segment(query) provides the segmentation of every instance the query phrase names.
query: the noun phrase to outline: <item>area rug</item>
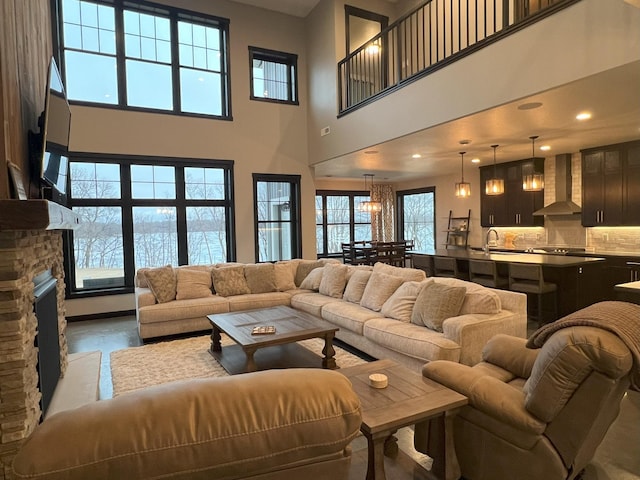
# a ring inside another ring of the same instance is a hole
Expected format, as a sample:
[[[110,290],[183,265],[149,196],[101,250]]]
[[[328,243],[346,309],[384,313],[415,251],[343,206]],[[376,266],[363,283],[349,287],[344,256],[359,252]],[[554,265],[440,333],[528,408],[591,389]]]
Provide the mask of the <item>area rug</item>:
[[[209,335],[156,343],[115,351],[110,354],[110,362],[114,397],[127,392],[151,386],[183,379],[227,376],[228,374],[220,364],[208,352],[212,340]],[[334,345],[336,362],[340,368],[366,363],[363,359],[339,347]],[[310,339],[298,342],[302,346],[321,356],[325,341],[321,339]],[[234,343],[228,336],[222,335],[222,346],[230,345]]]

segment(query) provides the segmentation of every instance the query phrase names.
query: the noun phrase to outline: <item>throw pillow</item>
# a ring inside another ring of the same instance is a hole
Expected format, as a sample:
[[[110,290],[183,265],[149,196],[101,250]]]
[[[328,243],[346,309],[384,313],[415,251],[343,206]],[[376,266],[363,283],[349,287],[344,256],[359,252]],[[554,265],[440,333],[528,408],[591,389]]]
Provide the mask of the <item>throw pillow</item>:
[[[481,285],[453,278],[437,277],[433,281],[450,286],[462,286],[466,288],[466,293],[465,298],[459,314],[495,314],[501,312],[501,302],[500,298],[496,292]]]
[[[374,272],[387,274],[402,278],[405,281],[416,281],[420,282],[426,279],[426,273],[422,270],[411,268],[398,267],[379,262],[376,262],[373,268]]]
[[[410,322],[413,309],[418,295],[427,282],[417,282],[413,281],[404,283],[382,304],[381,313],[386,317],[396,319],[408,323]]]
[[[274,271],[276,282],[276,287],[278,291],[287,291],[296,289],[295,278],[295,267],[297,267],[297,263],[286,261],[280,261],[275,263],[274,267]]]
[[[343,299],[350,302],[359,304],[362,298],[363,293],[372,274],[372,270],[354,270],[349,279],[343,295]]]
[[[153,268],[146,271],[144,275],[145,275],[146,280],[158,303],[164,303],[175,300],[176,296],[176,278],[175,273],[171,265],[164,266],[166,267]]]
[[[145,276],[146,272],[150,270],[150,268],[144,267],[138,269],[135,275],[135,285],[136,287],[145,288],[149,288],[149,285],[147,281]]]
[[[300,287],[302,282],[308,275],[311,271],[317,268],[324,266],[324,263],[320,261],[300,260],[297,266],[295,278],[295,284]]]
[[[303,280],[300,285],[300,288],[303,289],[318,291],[322,280],[323,275],[324,267],[318,267],[311,271]]]
[[[270,263],[261,263],[257,264],[248,264],[244,266],[244,275],[251,293],[264,293],[276,291],[276,282],[274,265]]]
[[[339,299],[342,298],[346,283],[346,276],[348,268],[347,265],[336,263],[328,263],[323,268],[322,280],[319,286],[319,293]]]
[[[244,265],[236,265],[211,269],[214,287],[218,295],[225,297],[252,293],[251,292],[246,281],[244,274]]]
[[[453,317],[458,315],[465,297],[466,292],[466,288],[462,287],[452,287],[431,281],[423,287],[417,297],[411,317],[411,322],[417,325],[423,325],[431,329],[439,332],[443,332],[443,322],[448,318]]]
[[[185,267],[176,269],[177,273],[176,278],[177,278],[176,299],[179,300],[201,298],[207,297],[213,295],[211,290],[212,280],[210,271],[199,269],[190,269]]]
[[[368,282],[363,293],[360,305],[374,311],[380,311],[385,301],[397,290],[400,285],[404,282],[402,278],[377,272],[375,272],[375,267]]]

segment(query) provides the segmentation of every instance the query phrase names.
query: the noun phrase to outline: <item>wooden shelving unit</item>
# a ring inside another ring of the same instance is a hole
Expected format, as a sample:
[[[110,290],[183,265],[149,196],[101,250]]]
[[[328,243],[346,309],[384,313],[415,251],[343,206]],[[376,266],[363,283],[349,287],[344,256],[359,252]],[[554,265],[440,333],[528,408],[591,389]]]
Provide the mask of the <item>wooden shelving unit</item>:
[[[467,216],[454,216],[452,210],[450,210],[447,231],[446,248],[457,248],[466,249],[468,245],[468,239],[471,211],[469,209]]]

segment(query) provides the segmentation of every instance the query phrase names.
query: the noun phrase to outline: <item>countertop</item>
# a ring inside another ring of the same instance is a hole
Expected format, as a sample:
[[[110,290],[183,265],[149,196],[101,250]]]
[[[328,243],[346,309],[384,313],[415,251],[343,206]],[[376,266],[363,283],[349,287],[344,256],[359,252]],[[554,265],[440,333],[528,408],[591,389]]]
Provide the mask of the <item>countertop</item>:
[[[440,249],[436,251],[435,255],[457,258],[462,260],[477,259],[481,259],[504,263],[521,263],[541,265],[547,267],[563,267],[578,266],[592,263],[605,261],[605,258],[588,256],[560,255],[508,252],[491,252],[487,254],[481,251],[466,249]]]
[[[593,257],[634,257],[640,259],[640,251],[623,251],[601,250],[593,250],[595,251],[583,252],[571,252],[566,254],[566,256]],[[524,249],[519,249],[517,248],[509,249],[502,247],[489,247],[490,252],[503,253],[503,252],[510,253],[529,253]],[[478,251],[482,251],[482,247],[476,247],[470,246],[469,249]]]

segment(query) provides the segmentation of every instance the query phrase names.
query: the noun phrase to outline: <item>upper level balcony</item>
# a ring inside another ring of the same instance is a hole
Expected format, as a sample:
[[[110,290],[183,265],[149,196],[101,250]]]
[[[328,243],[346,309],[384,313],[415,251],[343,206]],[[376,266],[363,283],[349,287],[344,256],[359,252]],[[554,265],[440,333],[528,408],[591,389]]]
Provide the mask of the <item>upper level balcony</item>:
[[[581,0],[427,0],[421,6],[400,18],[338,63],[339,91],[339,115],[343,115],[403,86],[427,75],[480,49],[565,8]]]

